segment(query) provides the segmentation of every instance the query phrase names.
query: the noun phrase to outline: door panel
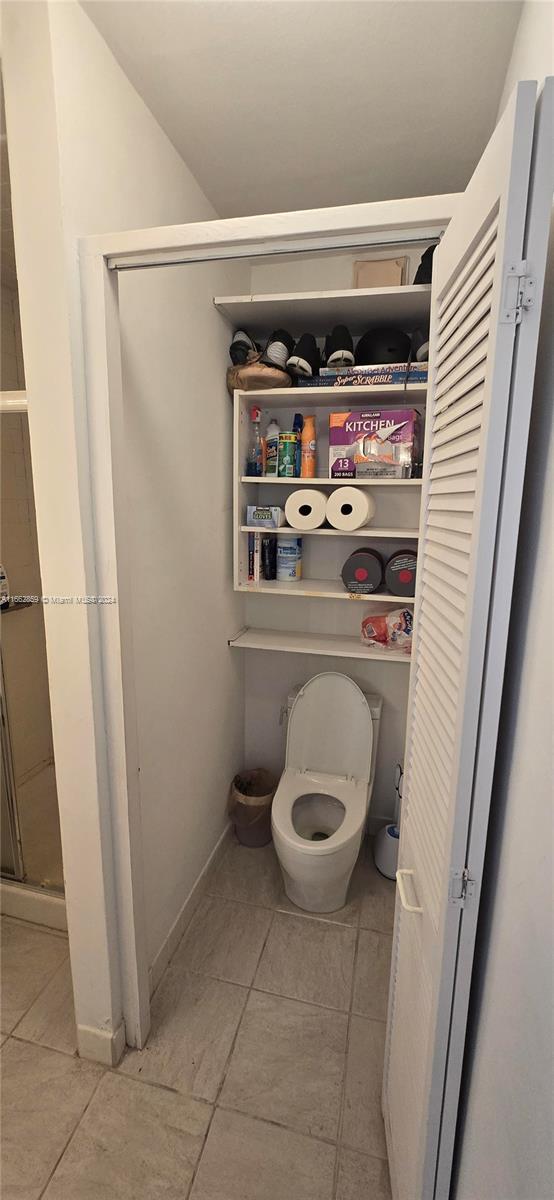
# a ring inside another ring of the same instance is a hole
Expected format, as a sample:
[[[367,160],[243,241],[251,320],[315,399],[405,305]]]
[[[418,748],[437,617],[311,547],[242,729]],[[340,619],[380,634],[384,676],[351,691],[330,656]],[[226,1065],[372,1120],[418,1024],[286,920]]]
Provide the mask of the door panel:
[[[409,912],[397,898],[383,1098],[394,1200],[433,1200],[441,1136],[445,1077],[462,907],[456,896],[466,861],[482,706],[481,697],[490,623],[498,615],[490,609],[503,478],[503,460],[511,398],[511,384],[516,325],[505,321],[507,271],[522,258],[535,113],[535,85],[527,82],[518,87],[481,160],[435,255],[430,346],[430,367],[416,613],[405,763],[405,778],[399,868],[408,871],[421,912]],[[488,813],[490,791],[478,799]],[[496,602],[509,606],[509,593]]]

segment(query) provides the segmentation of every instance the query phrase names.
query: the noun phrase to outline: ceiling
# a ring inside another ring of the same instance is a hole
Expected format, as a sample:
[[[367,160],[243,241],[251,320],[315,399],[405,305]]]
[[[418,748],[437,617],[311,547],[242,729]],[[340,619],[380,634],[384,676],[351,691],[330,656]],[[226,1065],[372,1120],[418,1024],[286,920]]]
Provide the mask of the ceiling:
[[[514,0],[197,0],[82,0],[82,6],[222,217],[456,191],[464,187],[493,128],[521,6]]]

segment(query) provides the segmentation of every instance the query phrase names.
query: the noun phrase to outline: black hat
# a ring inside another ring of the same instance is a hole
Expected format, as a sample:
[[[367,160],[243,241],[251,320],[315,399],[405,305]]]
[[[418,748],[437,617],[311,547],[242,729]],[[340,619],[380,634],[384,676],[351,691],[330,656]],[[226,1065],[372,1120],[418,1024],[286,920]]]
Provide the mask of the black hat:
[[[411,338],[401,330],[387,327],[372,329],[362,335],[357,345],[355,353],[355,361],[358,366],[377,364],[404,363],[408,362],[411,348]]]

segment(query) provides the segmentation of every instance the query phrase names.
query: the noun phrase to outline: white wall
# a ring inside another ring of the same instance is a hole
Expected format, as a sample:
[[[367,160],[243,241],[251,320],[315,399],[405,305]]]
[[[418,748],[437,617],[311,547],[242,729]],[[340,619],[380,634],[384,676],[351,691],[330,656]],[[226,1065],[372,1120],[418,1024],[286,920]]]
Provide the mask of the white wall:
[[[214,212],[192,176],[115,61],[90,20],[76,3],[7,2],[3,6],[3,64],[13,209],[43,592],[75,596],[95,593],[91,522],[76,238],[81,235],[211,217]],[[45,616],[55,757],[56,761],[72,966],[81,1049],[86,1053],[111,1055],[121,1015],[109,848],[111,837],[100,667],[97,652],[96,612],[86,605],[48,605]]]
[[[553,998],[552,715],[552,582],[554,575],[552,512],[554,353],[552,341],[554,277],[554,228],[553,224],[539,348],[512,621],[486,866],[486,889],[483,896],[458,1149],[457,1176],[453,1194],[457,1200],[550,1200],[554,1192],[553,1147]],[[552,71],[552,7],[544,3],[527,3],[523,10],[502,105],[519,78],[541,78]]]

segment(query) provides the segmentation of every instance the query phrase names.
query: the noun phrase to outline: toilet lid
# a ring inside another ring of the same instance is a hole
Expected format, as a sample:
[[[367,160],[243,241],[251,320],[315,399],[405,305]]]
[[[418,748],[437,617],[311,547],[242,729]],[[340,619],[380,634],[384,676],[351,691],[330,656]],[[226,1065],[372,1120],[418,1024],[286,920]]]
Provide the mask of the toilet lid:
[[[333,672],[324,672],[310,679],[299,692],[292,707],[288,727],[286,761],[288,767],[369,781],[371,774],[373,732],[371,712],[362,691],[348,676]]]

